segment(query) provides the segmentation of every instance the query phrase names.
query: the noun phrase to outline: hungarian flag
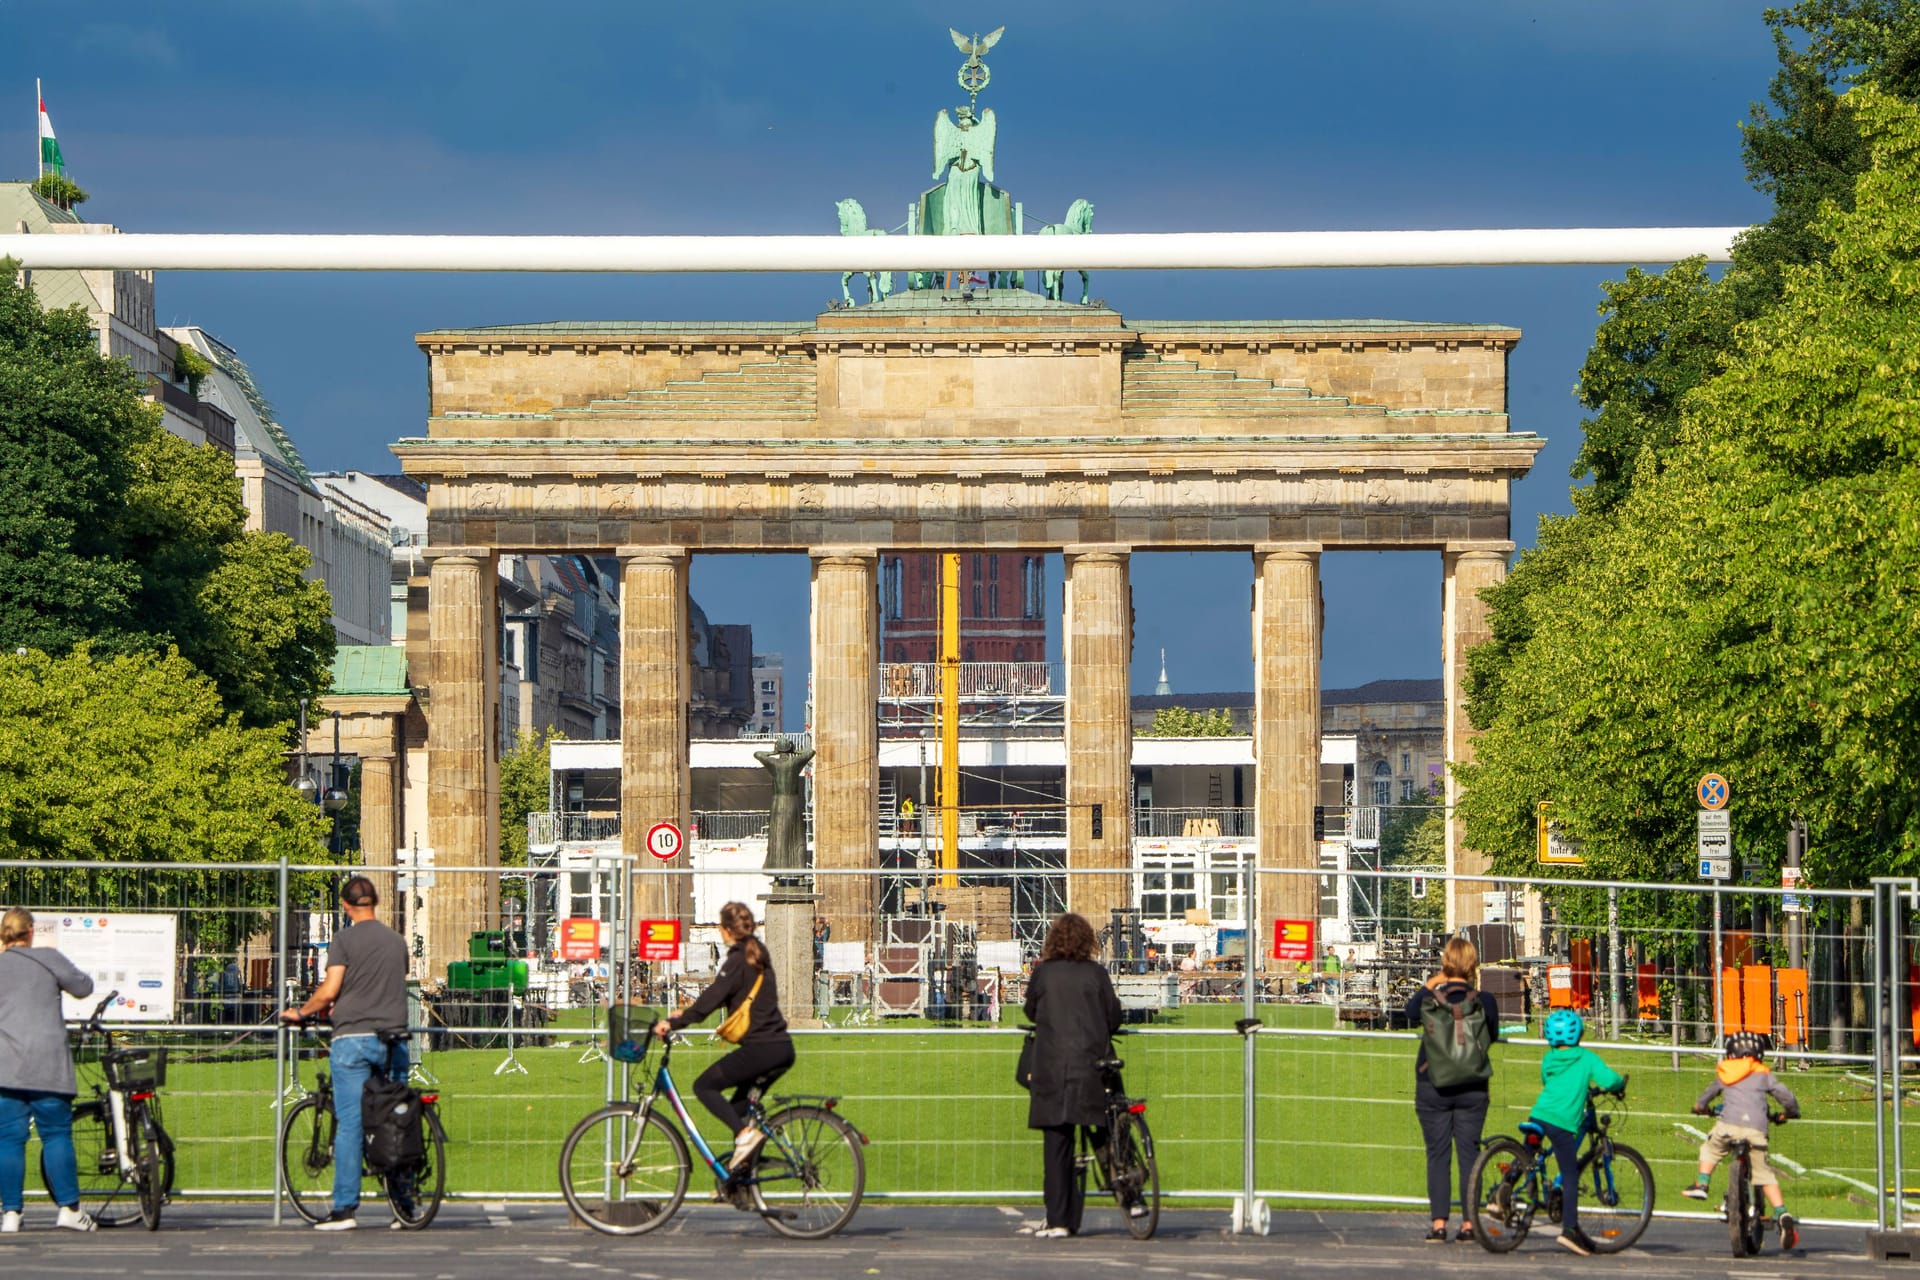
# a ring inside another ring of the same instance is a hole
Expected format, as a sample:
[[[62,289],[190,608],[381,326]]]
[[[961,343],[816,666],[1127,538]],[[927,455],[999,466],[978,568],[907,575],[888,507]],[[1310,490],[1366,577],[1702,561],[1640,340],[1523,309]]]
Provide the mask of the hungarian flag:
[[[39,84],[37,80],[36,88],[39,105],[38,124],[41,158],[41,166],[43,171],[57,175],[64,175],[63,159],[43,97],[39,93]]]

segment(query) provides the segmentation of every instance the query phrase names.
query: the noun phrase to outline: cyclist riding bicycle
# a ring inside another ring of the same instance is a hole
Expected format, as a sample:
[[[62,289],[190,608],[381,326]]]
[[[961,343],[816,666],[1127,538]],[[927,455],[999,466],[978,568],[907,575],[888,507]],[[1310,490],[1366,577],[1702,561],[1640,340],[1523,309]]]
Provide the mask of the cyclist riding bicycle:
[[[743,1034],[731,1037],[724,1021],[720,1033],[739,1046],[707,1067],[694,1083],[694,1092],[706,1108],[735,1135],[729,1170],[741,1170],[766,1137],[763,1131],[747,1122],[740,1112],[756,1082],[764,1086],[790,1069],[795,1060],[794,1045],[778,1001],[778,986],[767,949],[755,935],[756,922],[749,906],[733,901],[722,907],[718,921],[729,946],[713,982],[688,1007],[654,1024],[654,1033],[663,1037],[700,1022],[724,1004],[731,1023],[744,1004],[748,1013]]]
[[[323,1231],[354,1230],[362,1183],[363,1152],[362,1091],[376,1069],[392,1079],[404,1079],[410,1066],[405,1042],[388,1047],[377,1033],[407,1026],[408,949],[402,937],[375,917],[379,894],[370,878],[355,875],[343,886],[342,905],[350,924],[334,934],[327,951],[324,979],[301,1006],[283,1011],[282,1019],[294,1023],[331,1012],[334,1030],[328,1055],[334,1084],[335,1119],[332,1211],[314,1227]]]
[[[1735,1140],[1749,1143],[1752,1186],[1759,1188],[1775,1214],[1782,1250],[1793,1250],[1798,1244],[1797,1220],[1785,1209],[1783,1193],[1768,1161],[1768,1097],[1779,1099],[1785,1119],[1799,1118],[1800,1106],[1792,1091],[1772,1075],[1762,1058],[1772,1048],[1770,1036],[1742,1031],[1726,1037],[1723,1060],[1717,1065],[1716,1078],[1693,1105],[1694,1114],[1709,1115],[1714,1098],[1723,1100],[1718,1119],[1701,1147],[1696,1180],[1681,1193],[1692,1199],[1708,1200],[1712,1173]]]
[[[1579,1189],[1578,1148],[1591,1090],[1619,1093],[1625,1089],[1626,1077],[1610,1068],[1598,1055],[1580,1045],[1584,1032],[1584,1020],[1571,1009],[1558,1009],[1547,1016],[1542,1035],[1549,1047],[1541,1062],[1542,1090],[1532,1107],[1529,1119],[1542,1126],[1560,1172],[1562,1195],[1561,1231],[1556,1243],[1583,1257],[1593,1254],[1594,1244],[1578,1226],[1577,1199]]]

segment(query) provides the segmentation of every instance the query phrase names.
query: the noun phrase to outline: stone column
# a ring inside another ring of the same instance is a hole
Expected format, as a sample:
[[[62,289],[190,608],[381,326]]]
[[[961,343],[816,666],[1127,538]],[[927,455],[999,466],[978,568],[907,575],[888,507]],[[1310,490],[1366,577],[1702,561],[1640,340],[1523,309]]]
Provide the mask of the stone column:
[[[1066,784],[1069,868],[1131,868],[1133,829],[1129,684],[1132,619],[1128,547],[1116,545],[1080,545],[1064,547],[1066,594],[1063,628],[1063,653],[1066,671]],[[1086,917],[1097,931],[1110,924],[1110,910],[1134,902],[1132,878],[1119,875],[1069,876],[1067,908]],[[1095,835],[1096,806],[1100,833]]]
[[[688,552],[682,547],[620,547],[621,813],[622,849],[645,869],[669,867],[684,872],[692,865],[690,849],[668,864],[652,858],[645,849],[645,832],[655,822],[672,821],[691,842],[688,724],[689,676]],[[689,916],[692,900],[687,877],[637,876],[634,897],[635,920]]]
[[[1255,695],[1256,818],[1260,867],[1304,872],[1319,867],[1313,828],[1320,755],[1320,673],[1322,621],[1318,544],[1259,544],[1254,553],[1253,639]],[[1257,876],[1249,951],[1269,967],[1274,919],[1319,919],[1319,877],[1309,874]]]
[[[1449,763],[1445,791],[1449,817],[1445,833],[1446,869],[1451,874],[1471,874],[1486,870],[1488,858],[1463,846],[1461,823],[1453,816],[1462,789],[1450,765],[1472,762],[1474,732],[1463,709],[1467,649],[1490,638],[1489,611],[1479,592],[1504,581],[1513,542],[1450,543],[1443,556],[1443,658],[1446,704],[1446,750]],[[1446,920],[1449,932],[1485,921],[1485,893],[1496,887],[1490,881],[1449,881]]]
[[[497,556],[487,547],[430,548],[429,621],[431,665],[428,759],[429,831],[437,867],[496,867],[499,860],[497,750],[498,676]],[[428,970],[442,976],[448,962],[466,956],[469,933],[496,925],[499,877],[485,874],[438,871],[428,897]]]
[[[399,916],[396,880],[390,869],[394,866],[397,835],[397,756],[375,756],[362,754],[360,762],[360,840],[362,859],[379,895],[379,918],[391,927],[398,927]]]
[[[876,681],[878,653],[877,550],[866,547],[825,547],[812,550],[811,625],[813,688],[813,865],[819,869],[856,868],[871,872],[879,866],[876,810],[878,790]],[[873,935],[875,897],[872,877],[818,876],[816,886],[835,941],[869,941]]]

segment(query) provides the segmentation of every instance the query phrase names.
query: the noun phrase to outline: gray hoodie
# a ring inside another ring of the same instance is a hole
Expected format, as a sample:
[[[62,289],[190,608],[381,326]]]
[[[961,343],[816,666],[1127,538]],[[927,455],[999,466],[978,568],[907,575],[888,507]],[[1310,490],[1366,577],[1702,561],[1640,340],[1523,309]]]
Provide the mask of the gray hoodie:
[[[77,1090],[60,1000],[61,990],[79,999],[92,994],[94,981],[56,949],[14,946],[0,954],[0,1087],[73,1096]]]
[[[1704,1111],[1715,1096],[1724,1096],[1720,1118],[1722,1122],[1766,1133],[1768,1124],[1767,1099],[1770,1094],[1780,1101],[1788,1118],[1799,1116],[1799,1105],[1793,1092],[1777,1080],[1762,1062],[1751,1058],[1731,1058],[1722,1060],[1717,1066],[1715,1082],[1705,1090],[1695,1104],[1695,1111]]]

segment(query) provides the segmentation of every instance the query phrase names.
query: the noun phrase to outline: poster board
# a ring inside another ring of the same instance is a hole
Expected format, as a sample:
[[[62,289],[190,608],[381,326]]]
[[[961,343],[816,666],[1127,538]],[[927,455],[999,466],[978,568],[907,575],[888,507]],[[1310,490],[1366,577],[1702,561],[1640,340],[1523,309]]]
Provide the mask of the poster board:
[[[822,969],[827,972],[845,974],[858,973],[864,970],[866,963],[866,944],[862,942],[835,942],[829,941],[823,944]]]
[[[45,910],[36,912],[35,946],[59,949],[74,965],[94,979],[95,992],[80,1000],[62,994],[63,1016],[70,1020],[84,1020],[108,992],[117,991],[119,996],[103,1017],[110,1022],[166,1022],[175,1018],[177,917],[170,913],[103,913]]]

